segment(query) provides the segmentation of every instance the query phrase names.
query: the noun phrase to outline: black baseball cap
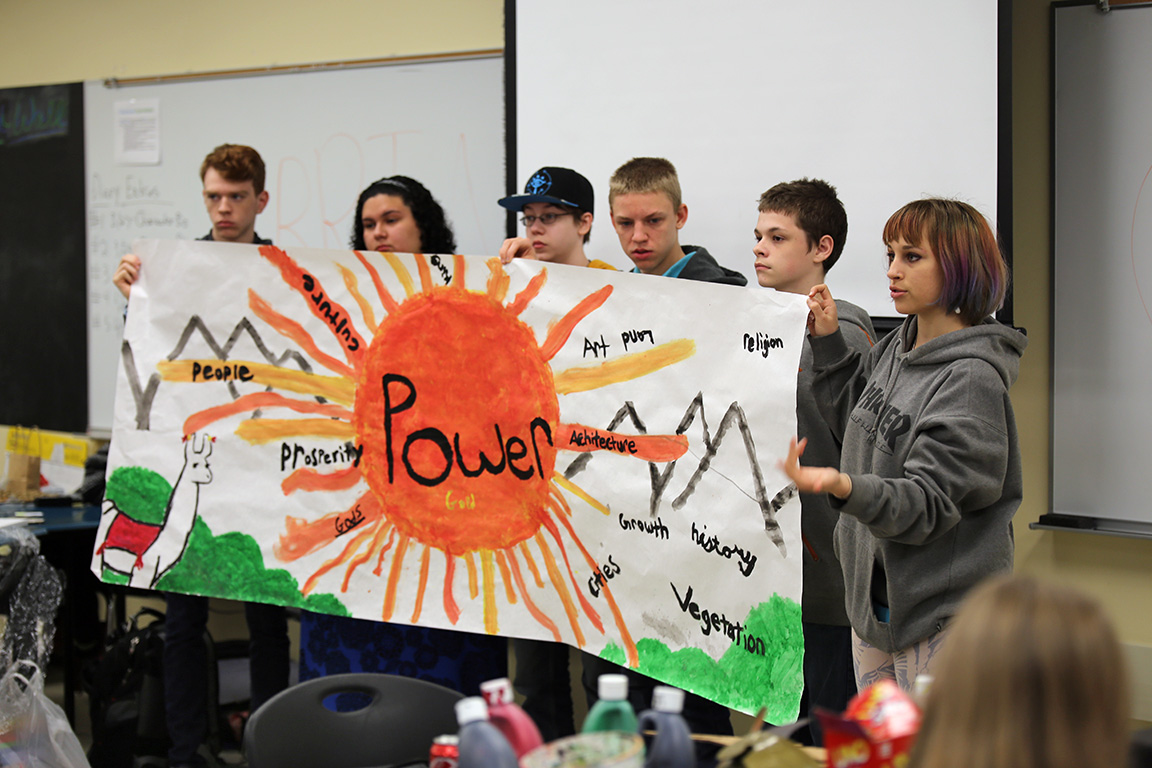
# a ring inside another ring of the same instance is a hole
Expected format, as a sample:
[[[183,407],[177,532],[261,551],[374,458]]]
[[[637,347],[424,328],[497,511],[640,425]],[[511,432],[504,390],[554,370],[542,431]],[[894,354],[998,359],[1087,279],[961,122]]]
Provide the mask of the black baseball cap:
[[[513,211],[522,211],[525,206],[532,203],[548,203],[574,207],[584,212],[594,212],[594,195],[591,183],[582,175],[568,168],[556,167],[543,167],[534,173],[526,183],[523,194],[506,197],[498,201],[499,205]]]

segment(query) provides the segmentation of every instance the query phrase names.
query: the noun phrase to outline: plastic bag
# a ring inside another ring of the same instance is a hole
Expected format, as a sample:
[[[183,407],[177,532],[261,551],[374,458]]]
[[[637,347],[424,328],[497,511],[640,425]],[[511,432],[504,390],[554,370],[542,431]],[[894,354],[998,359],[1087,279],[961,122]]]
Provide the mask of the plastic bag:
[[[90,768],[82,748],[62,709],[45,695],[43,676],[39,668],[30,662],[20,661],[12,665],[0,680],[0,766],[21,766],[25,768]]]
[[[55,631],[55,618],[63,598],[63,583],[61,575],[40,555],[35,555],[26,562],[8,601],[8,620],[3,636],[0,640],[0,673],[18,660],[36,665],[45,665],[48,661]]]

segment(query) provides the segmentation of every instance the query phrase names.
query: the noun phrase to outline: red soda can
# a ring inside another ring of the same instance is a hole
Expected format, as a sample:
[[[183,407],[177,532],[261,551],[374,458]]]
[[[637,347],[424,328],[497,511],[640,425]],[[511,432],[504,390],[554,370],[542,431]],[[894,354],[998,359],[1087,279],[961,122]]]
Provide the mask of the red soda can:
[[[430,752],[429,763],[429,768],[457,768],[459,755],[459,740],[457,735],[447,734],[436,737],[433,741]]]

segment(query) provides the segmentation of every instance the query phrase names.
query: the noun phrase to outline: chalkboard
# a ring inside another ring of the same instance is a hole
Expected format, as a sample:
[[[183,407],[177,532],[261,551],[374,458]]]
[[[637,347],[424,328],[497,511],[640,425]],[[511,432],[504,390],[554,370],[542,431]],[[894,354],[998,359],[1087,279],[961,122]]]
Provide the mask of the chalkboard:
[[[200,238],[211,228],[201,200],[200,161],[214,146],[226,142],[252,145],[261,153],[268,170],[269,205],[257,220],[257,233],[284,246],[347,248],[357,195],[372,180],[399,172],[421,180],[445,208],[455,228],[459,250],[472,254],[496,253],[503,238],[504,211],[496,203],[504,191],[502,60],[496,56],[461,60],[173,82],[114,88],[97,81],[85,83],[86,177],[87,190],[90,426],[97,432],[111,427],[116,368],[119,364],[124,302],[110,281],[119,258],[138,237]],[[114,110],[129,101],[159,110],[159,164],[118,164],[114,147]]]
[[[0,175],[5,187],[0,217],[0,424],[29,425],[64,431],[83,431],[87,425],[85,309],[85,279],[83,87],[75,84],[0,90]]]
[[[1152,510],[1147,489],[1152,424],[1152,252],[1152,93],[1147,84],[1152,65],[1152,7],[1117,7],[1105,14],[1093,4],[1055,4],[1052,9],[1053,57],[1053,178],[1051,512],[1040,523],[1135,535],[1152,535]]]
[[[514,52],[514,88],[509,88],[509,126],[515,130],[513,189],[522,187],[528,175],[542,165],[570,166],[590,178],[598,195],[590,255],[629,268],[610,223],[606,186],[613,170],[633,156],[663,156],[676,164],[689,214],[680,242],[705,246],[723,265],[742,271],[755,286],[752,250],[758,196],[771,185],[805,176],[823,178],[837,187],[848,212],[849,231],[843,256],[828,276],[833,293],[877,315],[895,315],[888,293],[881,230],[888,216],[907,201],[926,196],[957,197],[971,203],[998,225],[1002,235],[1010,234],[1010,128],[1007,43],[1009,10],[1005,0],[909,3],[904,0],[797,2],[789,0],[721,0],[706,3],[674,0],[658,5],[587,0],[574,13],[570,3],[506,0],[506,49]]]

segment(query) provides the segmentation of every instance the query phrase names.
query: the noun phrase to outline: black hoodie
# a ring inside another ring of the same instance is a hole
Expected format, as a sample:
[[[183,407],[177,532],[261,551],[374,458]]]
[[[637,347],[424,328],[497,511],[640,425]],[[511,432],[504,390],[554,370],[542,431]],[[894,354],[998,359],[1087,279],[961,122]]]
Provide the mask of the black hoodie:
[[[679,278],[731,285],[743,286],[747,285],[747,279],[742,273],[720,266],[704,247],[685,245],[681,249],[687,254],[693,254],[679,274]]]

